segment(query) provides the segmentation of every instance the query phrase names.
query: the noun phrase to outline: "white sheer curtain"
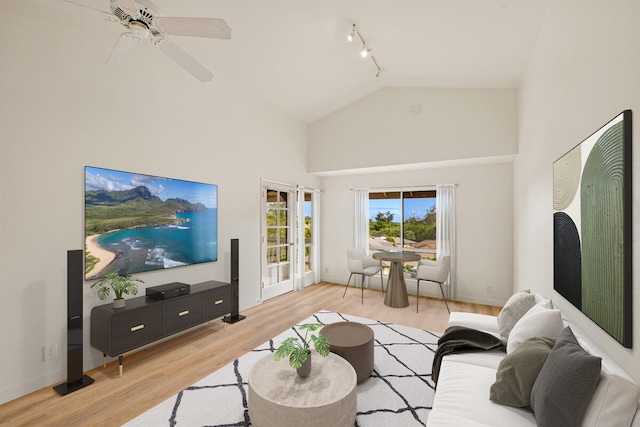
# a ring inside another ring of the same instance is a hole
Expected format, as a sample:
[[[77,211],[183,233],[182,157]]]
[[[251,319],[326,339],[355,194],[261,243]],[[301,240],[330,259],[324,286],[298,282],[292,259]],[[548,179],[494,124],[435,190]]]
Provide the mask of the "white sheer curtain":
[[[320,283],[321,279],[320,247],[320,222],[321,224],[320,215],[321,191],[316,189],[317,190],[313,190],[312,199],[312,244],[311,253],[313,273],[314,278],[313,283]]]
[[[294,285],[295,290],[303,290],[305,286],[305,231],[304,214],[305,190],[303,186],[298,186],[297,191],[297,255],[296,271]]]
[[[448,280],[444,285],[444,292],[446,299],[453,299],[455,292],[455,243],[456,237],[455,228],[455,185],[452,184],[436,185],[437,198],[436,199],[436,227],[437,251],[436,256],[439,257],[441,253],[448,253],[451,257],[451,272]]]
[[[355,203],[354,216],[354,247],[359,248],[364,248],[366,253],[368,254],[369,224],[368,218],[369,204],[369,188],[358,188],[354,190],[354,199]]]

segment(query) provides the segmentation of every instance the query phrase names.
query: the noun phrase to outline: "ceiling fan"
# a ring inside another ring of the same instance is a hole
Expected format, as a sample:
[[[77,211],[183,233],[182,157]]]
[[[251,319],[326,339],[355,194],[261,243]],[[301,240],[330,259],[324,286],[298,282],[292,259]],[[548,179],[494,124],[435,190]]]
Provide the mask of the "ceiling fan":
[[[110,13],[66,0],[56,0],[56,3],[69,9],[77,10],[97,16],[112,22],[121,23],[127,30],[118,39],[107,61],[107,65],[120,66],[127,64],[134,55],[142,40],[149,38],[153,44],[157,48],[195,77],[202,82],[210,81],[213,76],[211,72],[183,49],[170,40],[169,36],[183,36],[202,37],[218,39],[231,39],[231,30],[225,21],[219,18],[175,17],[164,17],[159,14],[157,7],[147,0],[110,0]]]

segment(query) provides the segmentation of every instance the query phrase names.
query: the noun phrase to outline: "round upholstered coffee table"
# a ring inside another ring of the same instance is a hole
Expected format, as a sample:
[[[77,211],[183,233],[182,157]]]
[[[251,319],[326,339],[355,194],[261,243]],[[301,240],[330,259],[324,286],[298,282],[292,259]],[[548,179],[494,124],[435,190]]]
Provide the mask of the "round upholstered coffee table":
[[[356,371],[357,377],[357,382],[360,383],[368,378],[373,370],[374,364],[374,334],[371,328],[361,323],[344,321],[346,322],[337,322],[326,326],[321,329],[320,333],[326,336],[330,345],[330,351],[342,357],[350,363]]]
[[[352,427],[355,421],[357,404],[356,374],[352,366],[342,358],[331,353],[325,358],[312,351],[312,372],[305,378],[298,377],[295,369],[290,367],[288,358],[277,361],[273,360],[273,354],[269,354],[257,361],[250,370],[248,380],[249,386],[248,407],[252,425],[258,427],[285,427],[289,426],[322,427],[330,426],[345,427]]]

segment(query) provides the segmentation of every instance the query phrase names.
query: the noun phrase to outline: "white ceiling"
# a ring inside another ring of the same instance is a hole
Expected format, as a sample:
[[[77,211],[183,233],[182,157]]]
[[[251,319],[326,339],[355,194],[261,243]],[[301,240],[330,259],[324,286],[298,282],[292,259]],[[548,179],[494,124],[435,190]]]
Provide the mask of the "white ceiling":
[[[214,79],[222,79],[252,93],[289,114],[304,121],[313,121],[383,87],[517,87],[532,51],[549,0],[152,0],[162,16],[221,17],[232,29],[232,40],[220,40],[180,37],[173,38],[214,73]],[[91,25],[95,32],[104,31],[105,43],[112,45],[124,27],[83,14],[73,13],[71,23],[77,19],[79,33],[86,31],[87,20],[96,20]],[[376,68],[370,58],[360,58],[360,43],[346,41],[353,22],[357,25],[383,70],[377,79]],[[109,0],[73,0],[77,3],[109,11]],[[108,47],[101,55],[106,59],[109,53]],[[172,66],[164,59],[159,65]]]

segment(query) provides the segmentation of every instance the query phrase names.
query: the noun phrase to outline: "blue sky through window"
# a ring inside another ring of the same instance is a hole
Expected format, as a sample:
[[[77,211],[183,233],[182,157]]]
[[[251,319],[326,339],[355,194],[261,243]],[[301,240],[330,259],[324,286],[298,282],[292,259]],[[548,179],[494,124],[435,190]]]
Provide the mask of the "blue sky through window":
[[[394,216],[394,222],[399,221],[401,212],[400,199],[371,199],[369,202],[369,218],[374,219],[379,212],[385,213],[390,211]],[[435,207],[436,199],[413,198],[404,199],[405,205],[405,214],[406,218],[416,217],[421,220],[431,208]]]

